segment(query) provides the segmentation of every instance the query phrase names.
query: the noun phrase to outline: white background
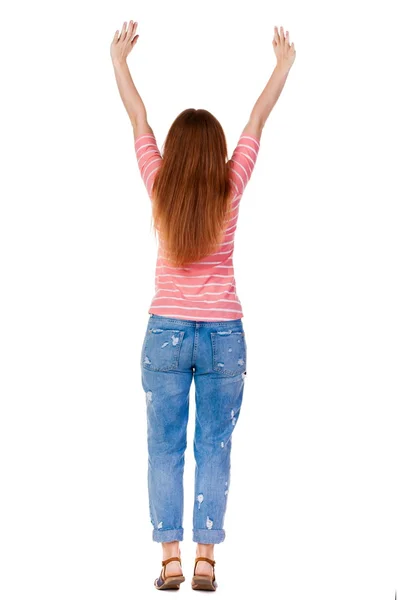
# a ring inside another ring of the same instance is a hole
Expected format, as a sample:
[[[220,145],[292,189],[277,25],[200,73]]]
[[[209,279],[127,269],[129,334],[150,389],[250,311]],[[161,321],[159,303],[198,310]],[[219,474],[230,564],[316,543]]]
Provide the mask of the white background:
[[[110,41],[124,20],[136,19],[140,38],[128,61],[160,147],[174,118],[187,107],[206,108],[224,125],[230,154],[274,66],[273,25],[285,26],[298,54],[282,95],[264,128],[257,165],[242,200],[235,254],[237,289],[243,305],[248,348],[248,373],[241,417],[233,440],[231,492],[228,503],[225,542],[216,548],[218,595],[279,600],[393,600],[398,584],[397,394],[398,334],[396,141],[397,137],[396,37],[391,2],[226,2],[95,1],[43,2],[16,2],[1,15],[2,104],[1,115],[2,158],[0,239],[1,261],[1,397],[0,594],[3,599],[100,600],[156,597],[152,579],[160,573],[161,547],[152,542],[146,484],[146,431],[145,396],[141,387],[139,358],[154,286],[156,245],[150,230],[150,205],[136,165],[132,128],[118,95],[109,52]],[[194,594],[190,587],[195,548],[192,539],[193,468],[192,443],[194,409],[191,403],[186,472],[185,540],[181,550],[186,581],[179,594],[184,597]]]

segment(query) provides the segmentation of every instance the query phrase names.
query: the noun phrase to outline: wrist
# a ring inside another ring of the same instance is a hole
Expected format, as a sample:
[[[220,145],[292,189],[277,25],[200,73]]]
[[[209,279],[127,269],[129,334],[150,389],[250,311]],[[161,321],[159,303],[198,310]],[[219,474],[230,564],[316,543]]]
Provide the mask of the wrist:
[[[127,66],[127,61],[124,59],[112,59],[112,61],[114,69],[121,69]]]
[[[287,66],[287,65],[280,62],[277,62],[275,69],[275,71],[281,75],[282,76],[287,76],[290,70],[290,66]]]

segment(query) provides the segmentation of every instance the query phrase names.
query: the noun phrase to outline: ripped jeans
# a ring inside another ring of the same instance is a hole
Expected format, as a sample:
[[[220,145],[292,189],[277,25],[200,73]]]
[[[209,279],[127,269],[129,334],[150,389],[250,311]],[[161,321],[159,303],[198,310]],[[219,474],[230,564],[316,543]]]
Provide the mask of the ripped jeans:
[[[196,411],[194,441],[195,473],[195,490],[193,512],[193,542],[205,544],[221,543],[225,539],[224,520],[230,483],[230,466],[231,438],[240,414],[246,371],[246,358],[247,350],[244,331],[241,319],[218,322],[181,320],[150,314],[141,354],[142,385],[146,395],[147,421],[149,507],[154,542],[183,541],[183,482],[184,456],[187,443],[187,430],[190,386],[194,378]]]

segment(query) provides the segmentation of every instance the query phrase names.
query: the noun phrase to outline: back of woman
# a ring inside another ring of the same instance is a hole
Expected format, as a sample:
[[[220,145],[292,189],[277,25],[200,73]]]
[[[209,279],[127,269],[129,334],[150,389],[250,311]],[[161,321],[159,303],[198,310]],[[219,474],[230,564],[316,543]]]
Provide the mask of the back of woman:
[[[169,130],[161,153],[154,133],[148,123],[145,107],[131,77],[126,58],[138,39],[136,22],[124,23],[120,34],[116,31],[111,47],[111,52],[118,89],[134,130],[135,148],[139,171],[151,202],[154,230],[159,239],[155,279],[155,291],[148,309],[149,316],[141,353],[141,372],[147,410],[148,472],[149,509],[153,540],[162,544],[162,570],[153,583],[158,590],[178,589],[185,580],[182,570],[179,543],[184,538],[183,519],[184,498],[183,479],[191,384],[195,383],[195,410],[194,454],[196,463],[192,529],[192,536],[197,545],[191,585],[193,589],[215,591],[218,585],[215,574],[214,547],[225,540],[224,522],[230,486],[232,436],[240,415],[247,365],[247,351],[241,303],[238,296],[233,264],[234,244],[241,199],[257,161],[263,127],[284,86],[295,57],[294,44],[289,43],[289,33],[274,28],[273,46],[277,59],[277,64],[267,84],[255,104],[229,161],[225,136],[220,122],[205,109],[187,109],[178,115]]]
[[[233,265],[234,239],[238,221],[240,200],[254,168],[260,147],[260,138],[252,134],[242,133],[231,157],[225,167],[230,202],[221,231],[221,240],[215,251],[194,262],[186,262],[182,267],[176,267],[166,256],[167,248],[160,232],[155,281],[155,294],[149,308],[150,313],[176,318],[203,321],[223,321],[243,317],[242,307],[237,292]],[[206,200],[201,197],[201,188],[214,189],[206,168],[211,170],[214,153],[212,146],[226,147],[224,135],[218,122],[208,111],[202,110],[188,109],[177,117],[170,130],[169,136],[178,135],[180,131],[189,130],[194,119],[193,138],[186,152],[198,152],[195,142],[195,130],[201,128],[205,130],[210,141],[202,152],[207,155],[198,159],[190,168],[194,171],[199,162],[203,172],[199,172],[197,188],[193,185],[188,173],[184,178],[190,182],[192,191],[186,209],[186,218],[179,206],[175,207],[176,214],[170,228],[180,232],[185,226],[192,238],[187,244],[189,251],[197,252],[200,241],[201,227],[206,225],[206,216],[200,215],[200,210]],[[135,141],[135,149],[139,168],[149,196],[152,200],[154,181],[164,165],[154,134],[145,133],[138,136]],[[210,223],[215,220],[210,206],[216,202],[213,194],[209,199],[210,209],[208,210]],[[173,165],[179,160],[179,152],[175,153],[170,159]],[[177,186],[174,180],[171,187],[173,191]],[[170,192],[171,203],[176,203]],[[216,179],[214,185],[223,183]],[[185,156],[183,148],[180,155]],[[214,139],[210,135],[214,131]],[[214,127],[209,127],[209,121]]]

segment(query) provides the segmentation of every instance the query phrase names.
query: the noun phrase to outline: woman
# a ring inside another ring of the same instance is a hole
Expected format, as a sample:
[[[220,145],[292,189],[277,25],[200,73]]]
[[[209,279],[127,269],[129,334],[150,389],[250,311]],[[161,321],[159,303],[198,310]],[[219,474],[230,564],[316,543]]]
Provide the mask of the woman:
[[[275,27],[273,42],[277,63],[268,83],[256,102],[229,162],[225,136],[219,121],[205,109],[187,109],[176,118],[168,133],[161,156],[154,134],[147,121],[146,109],[131,77],[126,59],[138,39],[137,22],[131,21],[115,33],[111,46],[111,53],[118,89],[134,130],[135,148],[139,169],[152,203],[153,220],[159,243],[156,271],[156,292],[148,311],[150,315],[141,354],[142,384],[146,394],[147,412],[149,502],[154,541],[162,542],[163,556],[161,575],[155,580],[156,589],[178,589],[185,579],[182,574],[179,543],[183,538],[183,474],[190,385],[195,380],[196,411],[194,453],[196,462],[193,522],[193,539],[197,546],[192,589],[216,590],[214,545],[223,541],[225,536],[223,527],[230,477],[231,436],[239,417],[246,373],[246,347],[242,308],[236,292],[233,264],[234,234],[236,229],[240,199],[253,171],[259,150],[262,129],[283,88],[295,57],[294,44],[289,42],[289,33]]]

